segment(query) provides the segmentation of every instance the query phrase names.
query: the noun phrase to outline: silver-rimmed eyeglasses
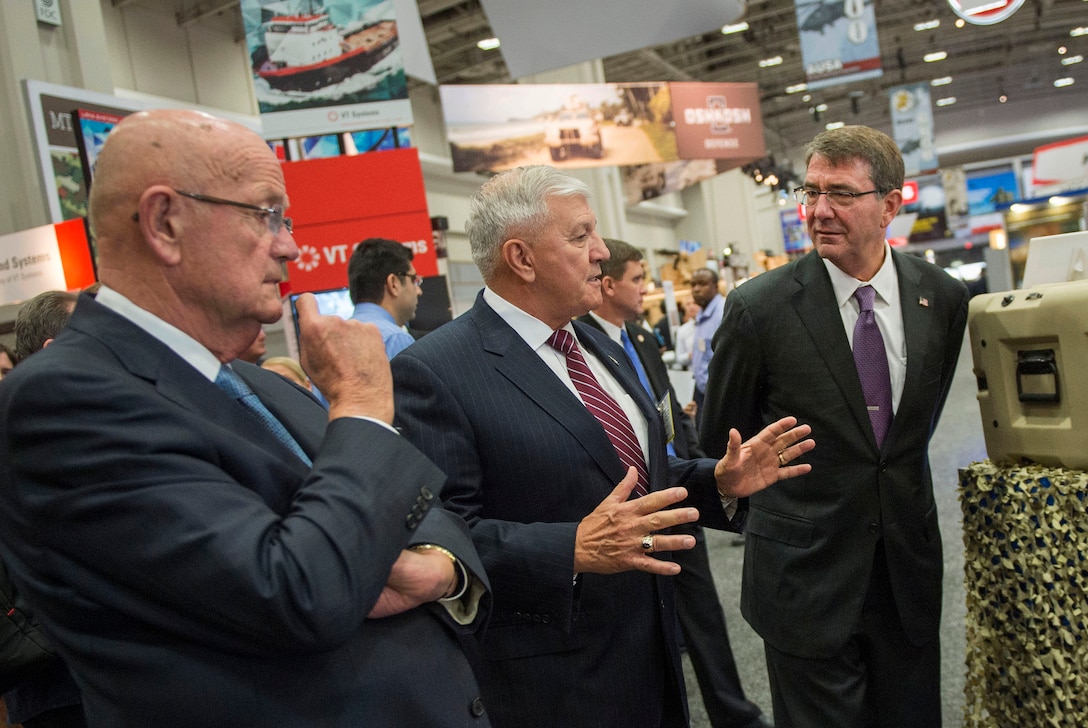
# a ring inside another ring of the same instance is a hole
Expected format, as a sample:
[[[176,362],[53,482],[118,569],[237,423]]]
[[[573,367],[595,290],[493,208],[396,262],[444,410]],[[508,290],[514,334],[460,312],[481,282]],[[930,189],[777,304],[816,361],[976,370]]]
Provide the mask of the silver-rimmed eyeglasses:
[[[260,213],[264,218],[269,230],[273,235],[277,235],[283,227],[289,233],[293,233],[293,222],[292,218],[284,216],[284,209],[282,205],[274,205],[270,207],[266,207],[180,190],[174,190],[178,194],[204,203],[223,205],[228,205]]]
[[[799,187],[793,190],[793,195],[796,201],[808,207],[814,207],[817,203],[820,196],[825,195],[830,205],[836,208],[846,208],[851,206],[856,198],[872,194],[879,194],[879,191],[875,189],[863,192],[853,192],[836,190],[822,191],[803,187]]]

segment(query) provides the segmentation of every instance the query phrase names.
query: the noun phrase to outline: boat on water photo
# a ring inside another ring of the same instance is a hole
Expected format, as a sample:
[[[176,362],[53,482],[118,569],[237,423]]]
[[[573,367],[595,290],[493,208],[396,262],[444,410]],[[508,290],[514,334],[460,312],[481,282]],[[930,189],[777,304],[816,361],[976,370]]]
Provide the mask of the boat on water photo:
[[[332,23],[327,12],[310,12],[305,14],[274,15],[263,24],[264,41],[267,55],[263,54],[254,69],[259,77],[265,79],[272,88],[284,91],[311,91],[338,83],[351,76],[369,69],[392,52],[399,42],[395,20],[386,20],[357,24],[341,29]]]

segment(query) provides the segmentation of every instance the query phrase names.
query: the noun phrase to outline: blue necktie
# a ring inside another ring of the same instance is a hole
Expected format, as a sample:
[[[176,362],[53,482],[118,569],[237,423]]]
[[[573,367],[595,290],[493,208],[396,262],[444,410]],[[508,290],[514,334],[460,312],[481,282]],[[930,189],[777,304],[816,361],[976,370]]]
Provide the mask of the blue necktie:
[[[222,365],[214,383],[247,408],[249,412],[256,416],[266,428],[272,432],[275,436],[304,462],[308,465],[312,465],[312,461],[284,426],[265,406],[240,376],[227,365]]]
[[[620,333],[622,345],[637,374],[639,380],[649,396],[656,403],[657,399],[641,361],[627,333],[625,328],[621,328]],[[667,445],[667,451],[669,455],[677,455],[673,445],[670,441]]]

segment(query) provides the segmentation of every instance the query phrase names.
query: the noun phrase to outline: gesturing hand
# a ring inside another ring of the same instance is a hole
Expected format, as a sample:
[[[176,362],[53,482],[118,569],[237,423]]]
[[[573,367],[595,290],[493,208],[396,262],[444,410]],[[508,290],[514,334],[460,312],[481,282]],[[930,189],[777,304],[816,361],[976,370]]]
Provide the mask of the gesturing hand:
[[[746,497],[780,480],[799,476],[812,470],[810,464],[786,465],[792,460],[815,447],[814,439],[804,439],[811,433],[811,427],[807,425],[797,425],[796,417],[785,417],[769,425],[754,437],[742,444],[739,432],[735,429],[730,430],[726,455],[715,465],[715,477],[719,493],[728,497]]]
[[[588,515],[579,523],[576,536],[574,569],[576,573],[615,573],[632,570],[638,570],[665,575],[672,575],[681,571],[678,564],[653,558],[652,552],[689,549],[695,546],[695,539],[689,535],[655,535],[656,531],[680,524],[697,521],[699,514],[695,508],[682,508],[663,510],[687,497],[686,489],[677,487],[655,492],[632,500],[628,499],[638,480],[635,467],[630,467],[626,476],[609,495]],[[651,536],[652,549],[644,549],[643,541]]]

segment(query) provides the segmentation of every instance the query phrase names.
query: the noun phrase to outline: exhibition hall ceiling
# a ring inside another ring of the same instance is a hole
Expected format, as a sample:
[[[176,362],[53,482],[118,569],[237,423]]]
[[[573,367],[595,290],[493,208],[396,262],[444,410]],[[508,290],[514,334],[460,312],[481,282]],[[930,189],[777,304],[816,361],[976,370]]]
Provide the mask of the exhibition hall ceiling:
[[[863,124],[891,132],[888,90],[898,85],[950,78],[949,84],[931,87],[933,101],[955,97],[955,103],[933,109],[939,144],[943,133],[986,137],[987,126],[998,121],[1021,120],[1025,130],[1058,106],[1088,109],[1088,61],[1069,63],[1078,56],[1088,59],[1088,35],[1071,35],[1072,29],[1088,27],[1088,0],[1027,0],[1009,19],[994,25],[956,27],[957,17],[945,0],[875,0],[875,9],[883,74],[880,78],[789,94],[786,89],[805,81],[794,0],[749,0],[740,19],[749,25],[746,31],[725,35],[717,28],[669,43],[603,58],[605,82],[678,81],[759,83],[768,150],[794,150],[831,122]],[[476,44],[494,35],[480,0],[418,0],[418,5],[438,84],[493,84],[512,83],[501,49],[483,50]],[[237,19],[237,0],[157,0],[174,4],[181,13],[225,7]],[[1052,139],[1038,134],[1004,151],[1021,155]],[[621,18],[600,32],[613,35],[638,18]],[[945,60],[927,63],[924,56],[940,51],[948,53]],[[1073,78],[1071,86],[1055,87],[1055,80]],[[779,64],[762,67],[760,61],[781,57]],[[825,3],[825,12],[843,8],[841,3]],[[821,17],[808,17],[805,24],[820,23]],[[149,0],[127,0],[141,5]]]

